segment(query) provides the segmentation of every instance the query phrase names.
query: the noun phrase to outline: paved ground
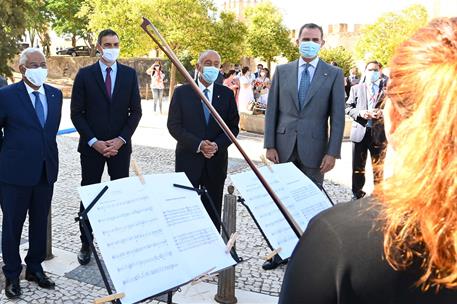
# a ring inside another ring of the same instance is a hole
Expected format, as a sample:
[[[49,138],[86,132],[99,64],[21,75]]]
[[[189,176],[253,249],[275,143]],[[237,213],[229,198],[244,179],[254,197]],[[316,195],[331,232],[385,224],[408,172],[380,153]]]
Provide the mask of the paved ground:
[[[58,137],[60,164],[59,179],[55,186],[55,192],[52,209],[53,235],[53,245],[57,258],[44,266],[58,285],[55,291],[45,291],[23,280],[24,294],[22,299],[11,303],[89,303],[96,297],[106,294],[98,271],[93,261],[85,268],[76,263],[76,254],[80,247],[78,226],[73,220],[78,211],[79,202],[76,190],[80,181],[79,155],[76,151],[77,145],[77,134]],[[268,254],[269,250],[259,231],[243,206],[237,205],[237,229],[241,235],[237,243],[238,254],[247,260],[236,267],[236,289],[274,296],[278,296],[285,267],[266,272],[261,269],[262,258]],[[151,102],[143,102],[144,116],[133,139],[134,147],[133,156],[145,174],[171,172],[174,168],[174,141],[165,129],[166,116],[152,113]],[[326,179],[325,186],[331,198],[337,203],[350,200],[350,168],[350,143],[343,143],[343,159],[337,163],[337,168]],[[263,153],[261,136],[242,132],[239,137],[240,142],[250,156],[255,160]],[[246,163],[240,158],[240,154],[232,147],[230,151],[229,174],[247,169]],[[71,127],[68,112],[68,101],[65,101],[61,129]],[[0,303],[8,303],[2,290]],[[28,239],[26,226],[23,235],[24,240]],[[22,254],[27,246],[26,241],[21,247]],[[215,277],[208,282],[215,283]],[[191,303],[183,300],[178,303]]]

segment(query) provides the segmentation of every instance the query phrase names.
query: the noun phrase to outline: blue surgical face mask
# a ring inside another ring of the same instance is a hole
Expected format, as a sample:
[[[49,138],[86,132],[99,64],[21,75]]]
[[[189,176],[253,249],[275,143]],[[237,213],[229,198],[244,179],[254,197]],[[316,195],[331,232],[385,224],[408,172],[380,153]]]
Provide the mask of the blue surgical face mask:
[[[380,77],[380,72],[378,71],[367,71],[366,74],[366,81],[369,82],[373,83],[377,81]]]
[[[307,58],[312,58],[316,57],[320,50],[321,45],[312,41],[303,41],[300,43],[299,50],[299,51],[302,57]]]
[[[213,66],[204,66],[203,69],[202,75],[204,80],[208,83],[213,83],[217,78],[219,74],[219,69]]]

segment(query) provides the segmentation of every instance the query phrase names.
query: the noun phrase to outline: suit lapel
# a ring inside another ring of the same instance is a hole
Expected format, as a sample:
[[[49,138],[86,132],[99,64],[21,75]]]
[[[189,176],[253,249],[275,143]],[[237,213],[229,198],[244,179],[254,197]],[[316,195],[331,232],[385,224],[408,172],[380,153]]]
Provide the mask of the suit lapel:
[[[32,119],[41,129],[41,125],[29,95],[28,96],[27,90],[23,81],[22,80],[19,84],[18,82],[17,92],[22,102],[24,107],[31,117],[33,117]]]
[[[215,84],[214,83],[213,90],[213,94],[211,103],[218,113],[222,113],[221,110],[222,103],[220,102],[221,100],[221,95],[220,88]],[[212,114],[210,114],[209,123],[208,121],[208,126],[215,123],[217,126],[217,123]]]
[[[298,112],[299,110],[298,89],[298,78],[299,60],[295,60],[289,64],[289,70],[286,70],[285,73],[284,77],[286,85],[288,85],[290,89],[289,88],[289,92],[291,92],[291,96],[292,100]]]
[[[105,84],[101,70],[100,65],[97,61],[93,66],[92,64],[92,72],[97,84],[105,97],[107,101],[109,101],[109,97],[107,96]]]
[[[362,83],[359,87],[359,98],[363,104],[363,109],[367,110],[368,108],[368,102],[367,87],[365,83]]]
[[[55,117],[55,113],[57,113],[57,107],[56,96],[55,94],[51,92],[50,88],[46,85],[44,85],[45,92],[47,101],[47,107],[48,109],[47,114],[47,118],[45,124],[45,128],[47,127],[48,123],[49,122]]]
[[[123,83],[124,79],[123,67],[121,64],[117,63],[117,67],[116,78],[114,86],[114,88],[112,96],[112,99],[113,101],[116,95],[119,94],[120,87],[120,83]]]
[[[322,85],[326,80],[328,76],[328,72],[324,63],[320,60],[319,60],[311,82],[311,84],[306,96],[304,104],[303,103],[303,108],[307,105]]]

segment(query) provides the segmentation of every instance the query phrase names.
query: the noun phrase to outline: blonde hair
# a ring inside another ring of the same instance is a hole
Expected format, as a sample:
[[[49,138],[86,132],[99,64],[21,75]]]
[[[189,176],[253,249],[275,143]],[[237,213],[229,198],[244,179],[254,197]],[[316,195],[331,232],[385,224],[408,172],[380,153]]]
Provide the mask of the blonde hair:
[[[391,78],[386,92],[392,104],[391,118],[392,122],[392,139],[395,151],[395,174],[383,182],[377,193],[382,202],[382,214],[384,222],[384,251],[389,264],[396,269],[403,269],[419,261],[423,271],[416,284],[424,290],[431,288],[457,288],[457,90],[457,18],[442,18],[434,20],[427,26],[418,30],[416,34],[397,49],[391,64]]]

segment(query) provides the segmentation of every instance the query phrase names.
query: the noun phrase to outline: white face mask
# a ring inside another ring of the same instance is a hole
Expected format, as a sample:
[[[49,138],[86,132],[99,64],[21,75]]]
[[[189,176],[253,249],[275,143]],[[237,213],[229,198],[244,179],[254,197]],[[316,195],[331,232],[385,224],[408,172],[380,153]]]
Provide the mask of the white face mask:
[[[120,48],[111,48],[109,49],[103,49],[103,53],[102,57],[107,61],[111,63],[113,63],[117,60],[118,56],[119,58]]]
[[[44,68],[38,67],[40,68],[30,69],[26,68],[25,77],[34,85],[38,87],[42,86],[46,80],[48,74],[48,70]]]

